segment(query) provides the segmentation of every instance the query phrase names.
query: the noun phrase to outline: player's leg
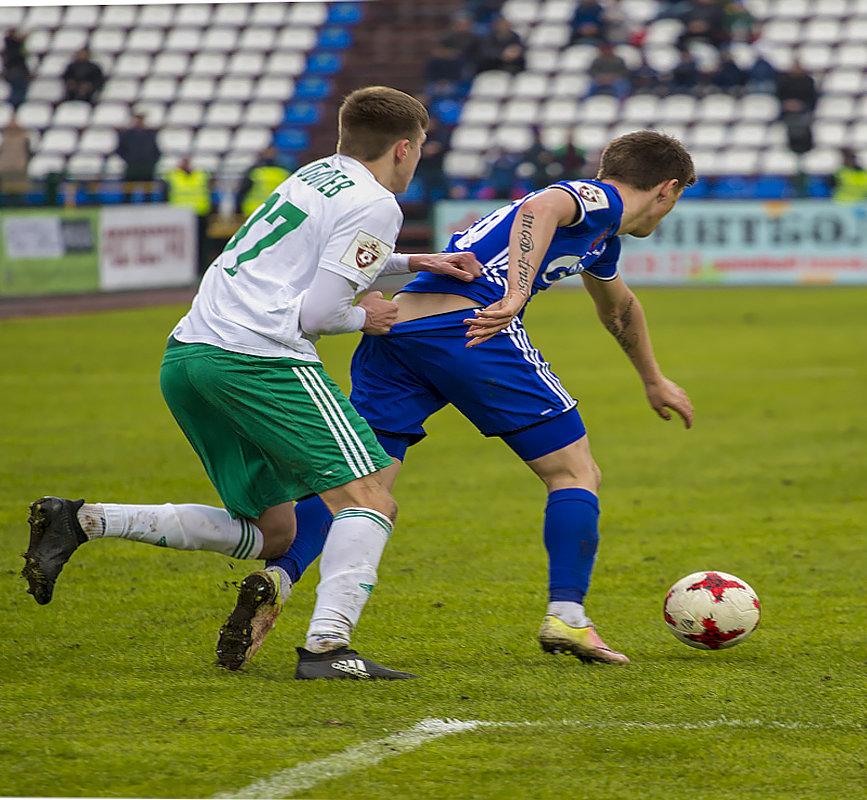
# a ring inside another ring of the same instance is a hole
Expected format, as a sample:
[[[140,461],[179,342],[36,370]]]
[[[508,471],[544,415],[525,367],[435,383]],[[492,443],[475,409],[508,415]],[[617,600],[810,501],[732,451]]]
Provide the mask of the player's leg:
[[[401,463],[397,461],[377,474],[364,477],[319,493],[333,518],[322,552],[317,597],[304,648],[298,648],[299,657],[296,679],[332,678],[367,678],[398,679],[416,677],[408,673],[389,669],[364,658],[349,648],[352,634],[367,601],[377,582],[378,566],[397,514],[397,506],[386,486],[392,484]]]
[[[282,555],[268,559],[266,567],[279,569],[291,584],[297,583],[306,570],[320,555],[334,516],[320,496],[315,495],[295,503],[296,534],[288,550]],[[376,474],[386,482],[385,487],[391,492],[409,444],[408,438],[376,432],[377,440],[399,469],[386,469]],[[363,408],[355,407],[361,415],[365,416]]]
[[[267,558],[285,552],[294,535],[294,519],[284,485],[271,469],[260,448],[238,431],[247,429],[244,419],[237,419],[236,404],[213,402],[223,376],[219,365],[206,358],[193,359],[194,365],[170,348],[161,370],[161,386],[166,402],[200,459],[227,509],[195,504],[139,505],[74,501],[53,497],[44,497],[30,505],[30,540],[22,573],[29,583],[28,590],[41,605],[50,602],[59,573],[76,549],[87,541],[103,538],[121,538],[174,549],[211,551],[243,559]],[[243,380],[234,380],[232,390],[236,393],[244,391]],[[237,360],[241,358],[224,352],[219,358]],[[208,392],[202,392],[202,384],[207,384]]]
[[[549,603],[540,633],[542,648],[549,652],[568,652],[583,660],[615,664],[628,664],[628,658],[604,645],[584,610],[584,599],[589,587],[599,541],[599,506],[598,495],[601,473],[592,456],[577,410],[523,432],[502,437],[543,482],[548,492],[544,521],[544,540],[549,562]],[[540,450],[546,449],[545,440],[555,443],[571,436],[581,436],[568,444],[539,456]]]

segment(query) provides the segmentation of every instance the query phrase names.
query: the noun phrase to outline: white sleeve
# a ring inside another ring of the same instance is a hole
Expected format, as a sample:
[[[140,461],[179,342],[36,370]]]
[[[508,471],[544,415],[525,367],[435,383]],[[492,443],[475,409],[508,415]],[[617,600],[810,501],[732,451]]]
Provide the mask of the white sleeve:
[[[393,253],[387,260],[379,276],[384,276],[410,273],[409,264],[410,256],[407,254]]]
[[[402,222],[402,212],[393,196],[378,198],[372,202],[358,205],[333,222],[333,228],[319,260],[320,268],[342,275],[361,289],[367,289],[380,273],[393,250]]]
[[[329,335],[359,331],[366,323],[366,312],[362,307],[352,305],[359,287],[343,276],[329,270],[319,269],[303,297],[300,310],[300,326],[305,333],[316,335]]]

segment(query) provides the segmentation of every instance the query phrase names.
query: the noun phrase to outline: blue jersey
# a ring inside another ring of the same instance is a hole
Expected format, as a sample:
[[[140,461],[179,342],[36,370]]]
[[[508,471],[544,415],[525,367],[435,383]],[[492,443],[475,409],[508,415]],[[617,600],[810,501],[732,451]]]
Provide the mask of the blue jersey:
[[[533,281],[530,297],[565,277],[585,272],[600,280],[613,280],[617,275],[617,262],[620,251],[620,239],[615,235],[621,224],[623,202],[615,188],[605,182],[583,181],[562,181],[552,185],[570,193],[576,199],[577,209],[575,221],[567,226],[557,228]],[[502,299],[508,287],[508,246],[512,225],[523,203],[539,192],[534,192],[483,217],[465,230],[454,234],[444,252],[472,251],[482,265],[481,277],[468,283],[446,276],[422,272],[401,290],[415,292],[459,294],[488,305]]]

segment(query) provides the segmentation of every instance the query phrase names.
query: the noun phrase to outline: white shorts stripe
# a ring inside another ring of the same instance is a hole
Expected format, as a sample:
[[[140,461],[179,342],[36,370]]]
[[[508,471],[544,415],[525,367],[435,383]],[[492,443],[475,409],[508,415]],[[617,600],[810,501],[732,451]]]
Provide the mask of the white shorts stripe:
[[[367,472],[376,470],[373,460],[360,437],[345,415],[344,411],[336,401],[319,373],[314,368],[301,368],[309,369],[314,382],[319,386],[324,400],[331,407],[336,419],[341,422],[348,436],[348,440],[354,444],[354,449],[357,449],[362,467]]]
[[[551,371],[550,366],[544,359],[539,350],[532,345],[523,326],[519,320],[515,320],[506,330],[515,346],[527,362],[534,366],[537,374],[546,385],[562,402],[565,410],[575,405],[575,400],[565,389],[557,376]]]
[[[317,371],[311,367],[292,367],[295,372],[323,415],[346,457],[357,478],[377,470],[364,444],[356,432]]]
[[[354,476],[359,478],[366,474],[362,469],[356,453],[350,451],[345,437],[327,408],[314,388],[310,384],[309,375],[305,375],[306,368],[292,367],[292,371],[298,378],[303,387],[319,411],[322,417],[332,434]]]

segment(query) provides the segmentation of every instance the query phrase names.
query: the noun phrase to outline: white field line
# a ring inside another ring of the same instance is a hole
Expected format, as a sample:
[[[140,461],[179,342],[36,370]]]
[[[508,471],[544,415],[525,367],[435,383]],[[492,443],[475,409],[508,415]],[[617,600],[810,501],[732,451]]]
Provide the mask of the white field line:
[[[520,722],[441,719],[427,718],[408,729],[377,740],[350,747],[343,751],[316,761],[306,762],[263,779],[235,791],[216,795],[214,800],[228,800],[232,798],[286,798],[297,792],[309,789],[321,782],[372,766],[387,758],[416,749],[437,738],[483,727],[542,727],[563,726],[592,729],[697,730],[724,727],[734,728],[803,729],[826,729],[846,727],[794,721],[741,720],[722,718],[702,721],[662,723],[627,721],[604,723],[583,722],[579,720],[558,720]]]

